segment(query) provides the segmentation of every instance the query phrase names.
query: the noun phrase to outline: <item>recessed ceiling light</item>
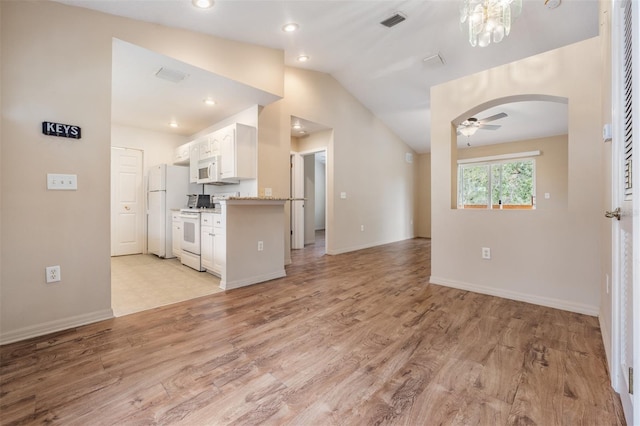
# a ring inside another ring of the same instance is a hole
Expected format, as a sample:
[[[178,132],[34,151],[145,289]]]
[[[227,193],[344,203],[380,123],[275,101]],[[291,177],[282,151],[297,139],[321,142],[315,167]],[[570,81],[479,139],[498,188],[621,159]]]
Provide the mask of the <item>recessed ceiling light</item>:
[[[295,130],[298,130],[302,128],[302,126],[298,123],[295,124],[291,127]]]
[[[204,9],[210,8],[213,6],[214,2],[213,0],[192,0],[192,4],[197,8]]]
[[[299,134],[306,134],[306,131],[302,130],[301,131],[300,129]]]
[[[169,124],[169,126],[173,128],[177,128],[178,126],[177,122],[173,121],[172,120]]]
[[[211,98],[205,98],[203,101],[206,105],[211,106],[215,105],[215,101]]]
[[[294,32],[299,29],[299,25],[295,23],[288,23],[282,27],[282,30],[285,32]]]
[[[301,55],[297,57],[297,61],[300,62],[305,62],[309,60],[309,56],[305,55]]]

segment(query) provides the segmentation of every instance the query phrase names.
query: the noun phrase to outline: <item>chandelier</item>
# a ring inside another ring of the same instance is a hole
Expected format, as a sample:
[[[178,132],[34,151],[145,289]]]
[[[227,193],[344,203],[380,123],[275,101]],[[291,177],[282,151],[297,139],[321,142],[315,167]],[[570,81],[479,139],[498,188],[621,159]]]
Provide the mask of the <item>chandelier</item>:
[[[510,33],[512,21],[519,16],[522,8],[522,0],[463,0],[461,8],[460,17],[461,27],[468,29],[468,39],[472,47],[478,46],[483,47],[488,46],[491,42],[498,43],[506,36]]]

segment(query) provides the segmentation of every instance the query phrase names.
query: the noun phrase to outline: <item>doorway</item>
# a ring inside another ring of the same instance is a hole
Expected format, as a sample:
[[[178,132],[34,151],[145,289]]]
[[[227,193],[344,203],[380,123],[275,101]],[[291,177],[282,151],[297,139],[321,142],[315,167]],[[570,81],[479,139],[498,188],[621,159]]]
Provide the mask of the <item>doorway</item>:
[[[291,195],[292,201],[291,224],[291,249],[302,249],[313,245],[316,250],[326,251],[326,231],[327,227],[326,214],[326,150],[309,153],[291,153],[291,180],[292,188]]]
[[[291,173],[290,177],[292,202],[291,207],[291,248],[295,250],[313,248],[314,252],[325,254],[328,229],[327,216],[327,153],[333,137],[333,131],[326,126],[297,117],[291,116],[291,144],[292,148],[291,159]]]

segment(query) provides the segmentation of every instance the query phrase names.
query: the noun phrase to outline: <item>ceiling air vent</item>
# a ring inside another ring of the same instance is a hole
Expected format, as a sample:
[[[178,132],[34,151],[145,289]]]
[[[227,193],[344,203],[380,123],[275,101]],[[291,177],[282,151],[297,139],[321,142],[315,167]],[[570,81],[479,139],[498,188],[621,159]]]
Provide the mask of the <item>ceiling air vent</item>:
[[[156,77],[175,83],[179,83],[189,76],[187,74],[178,70],[174,70],[166,67],[162,67],[155,73]]]
[[[383,25],[389,28],[390,28],[406,20],[406,15],[400,12],[396,12],[391,16],[384,20],[380,22]]]

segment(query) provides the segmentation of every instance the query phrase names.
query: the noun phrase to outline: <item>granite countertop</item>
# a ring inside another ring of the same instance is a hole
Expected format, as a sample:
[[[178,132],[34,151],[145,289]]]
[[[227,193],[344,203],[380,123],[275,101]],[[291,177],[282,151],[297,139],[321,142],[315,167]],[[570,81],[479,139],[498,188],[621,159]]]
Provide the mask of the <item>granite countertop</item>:
[[[231,197],[227,200],[236,201],[240,200],[261,201],[287,201],[290,199],[288,198],[268,197]]]

